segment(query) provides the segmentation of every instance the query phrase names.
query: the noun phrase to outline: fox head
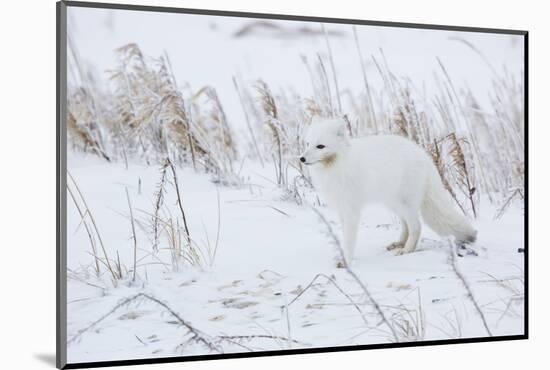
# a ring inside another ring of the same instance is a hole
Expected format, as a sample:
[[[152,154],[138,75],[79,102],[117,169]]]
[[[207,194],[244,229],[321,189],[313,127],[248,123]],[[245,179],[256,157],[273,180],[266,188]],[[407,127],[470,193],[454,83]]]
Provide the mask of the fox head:
[[[325,118],[314,116],[305,136],[305,143],[306,147],[304,152],[300,155],[300,161],[307,165],[317,165],[322,164],[326,166],[333,164],[342,150],[349,145],[346,122],[343,118]]]

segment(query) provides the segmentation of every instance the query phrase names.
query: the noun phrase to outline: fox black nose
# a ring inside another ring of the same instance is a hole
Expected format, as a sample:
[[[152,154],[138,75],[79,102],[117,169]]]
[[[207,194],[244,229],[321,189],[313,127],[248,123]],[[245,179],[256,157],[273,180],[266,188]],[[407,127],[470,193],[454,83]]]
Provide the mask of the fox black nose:
[[[304,163],[306,161],[305,157],[300,157],[300,161]]]

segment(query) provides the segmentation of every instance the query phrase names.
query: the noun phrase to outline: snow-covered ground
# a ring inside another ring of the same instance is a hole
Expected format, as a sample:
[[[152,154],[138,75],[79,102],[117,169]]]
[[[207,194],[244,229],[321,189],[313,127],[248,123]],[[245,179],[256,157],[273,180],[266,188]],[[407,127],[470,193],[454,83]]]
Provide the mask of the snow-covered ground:
[[[68,207],[68,316],[68,362],[80,362],[256,350],[319,347],[390,342],[395,340],[361,289],[346,271],[335,267],[336,248],[317,214],[310,208],[285,199],[261,168],[248,167],[245,186],[233,187],[217,186],[208,175],[195,173],[192,169],[178,168],[179,186],[191,236],[205,251],[214,245],[219,226],[219,243],[213,264],[205,261],[202,268],[182,266],[175,272],[164,239],[157,254],[152,254],[151,229],[146,225],[154,209],[155,194],[160,176],[159,167],[131,164],[127,170],[123,164],[109,164],[99,159],[72,153],[69,159],[69,171],[79,187],[95,220],[109,257],[121,260],[125,277],[115,288],[104,265],[100,277],[95,277],[89,239],[76,209],[70,199]],[[356,256],[352,266],[386,314],[402,341],[481,337],[488,335],[463,284],[452,268],[449,245],[425,228],[419,248],[415,253],[398,257],[384,248],[398,237],[398,220],[383,209],[367,208],[363,217]],[[479,255],[458,258],[458,265],[468,281],[494,335],[523,334],[523,254],[517,251],[523,247],[523,210],[515,203],[499,220],[493,220],[496,210],[483,206],[478,219],[479,240],[475,248]],[[123,300],[141,293],[158,299],[217,345],[215,351],[196,343],[167,308],[143,296],[112,311]],[[133,243],[126,192],[127,187],[137,225],[137,278],[132,283]],[[179,208],[175,201],[173,185],[169,185],[165,203],[175,220],[179,217]],[[341,229],[330,210],[319,207],[339,237]],[[325,274],[301,295],[317,274]],[[84,332],[78,333],[100,318],[98,323]],[[221,336],[250,336],[222,340]]]

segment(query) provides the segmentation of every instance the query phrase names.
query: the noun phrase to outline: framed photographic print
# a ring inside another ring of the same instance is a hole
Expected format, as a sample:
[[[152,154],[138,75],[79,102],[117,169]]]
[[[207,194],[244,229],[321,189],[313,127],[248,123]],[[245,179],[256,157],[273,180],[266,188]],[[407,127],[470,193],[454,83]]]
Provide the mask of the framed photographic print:
[[[140,6],[66,1],[57,3],[58,51],[58,231],[58,311],[57,364],[61,368],[167,362],[520,339],[527,338],[528,247],[527,242],[527,35],[525,31]]]

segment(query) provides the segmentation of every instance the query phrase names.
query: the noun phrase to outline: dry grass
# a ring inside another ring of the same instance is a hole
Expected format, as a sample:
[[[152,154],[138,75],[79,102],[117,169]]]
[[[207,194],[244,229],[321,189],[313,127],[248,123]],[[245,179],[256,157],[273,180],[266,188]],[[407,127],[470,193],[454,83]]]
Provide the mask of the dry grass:
[[[107,269],[111,275],[113,284],[116,286],[118,280],[122,278],[121,268],[119,263],[119,274],[117,274],[112,266],[113,262],[110,258],[94,217],[75,179],[68,172],[68,177],[71,181],[67,183],[67,189],[81,217],[81,220],[84,224],[90,241],[97,272],[98,275],[100,272],[99,263],[103,264]],[[103,258],[98,255],[95,240],[96,237],[99,242],[100,247],[103,254]],[[76,191],[72,190],[73,186]]]
[[[310,190],[308,174],[296,159],[303,148],[303,135],[313,115],[345,117],[351,136],[386,134],[402,135],[417,143],[432,155],[445,185],[464,213],[477,216],[481,195],[500,207],[516,189],[523,193],[524,179],[524,115],[522,78],[491,67],[494,79],[489,110],[483,109],[472,91],[456,88],[443,62],[439,60],[440,71],[436,75],[438,90],[432,97],[421,94],[406,76],[398,78],[389,68],[383,51],[370,57],[384,86],[377,89],[371,85],[365,69],[365,58],[360,48],[361,41],[353,28],[358,61],[357,67],[362,76],[365,91],[358,95],[340,87],[338,81],[338,61],[334,58],[326,31],[322,26],[321,33],[325,33],[326,54],[318,53],[315,60],[302,59],[314,93],[310,96],[298,96],[290,91],[280,90],[275,94],[269,85],[260,79],[250,87],[233,77],[234,86],[242,107],[248,134],[244,145],[237,140],[216,89],[206,85],[196,91],[176,82],[167,54],[154,58],[144,55],[137,44],[125,45],[115,50],[120,63],[109,72],[112,88],[97,87],[94,79],[83,77],[86,73],[76,57],[73,62],[75,66],[73,74],[80,75],[69,86],[69,100],[68,129],[71,142],[75,149],[93,153],[107,160],[127,160],[132,157],[151,163],[161,163],[168,157],[175,166],[190,164],[197,170],[214,174],[215,180],[223,184],[238,184],[240,180],[234,162],[255,157],[263,165],[273,166],[275,181],[288,197],[302,205],[304,193]],[[479,56],[482,62],[489,63],[484,55],[466,40],[458,39]]]
[[[178,177],[177,170],[174,164],[167,157],[160,167],[160,177],[154,197],[153,211],[140,210],[143,217],[137,221],[142,227],[143,232],[150,236],[151,244],[151,250],[147,252],[154,257],[160,252],[168,251],[170,255],[170,265],[175,272],[187,267],[195,267],[202,268],[213,265],[219,245],[221,222],[221,207],[219,193],[217,199],[218,213],[216,239],[212,245],[206,232],[206,244],[193,238],[188,222],[188,216],[184,204],[184,193],[181,182]],[[176,205],[178,215],[172,214],[170,204]]]
[[[163,161],[167,157],[179,164],[190,163],[197,169],[215,174],[220,181],[227,177],[234,181],[233,164],[237,154],[237,149],[222,106],[216,91],[213,87],[206,86],[195,92],[180,90],[171,71],[168,57],[152,58],[145,56],[136,44],[128,44],[115,50],[120,64],[109,73],[112,91],[102,91],[90,81],[77,88],[69,88],[68,115],[68,129],[74,146],[81,150],[95,153],[108,160],[126,159],[130,156],[145,159],[147,163]],[[89,107],[102,106],[101,110]]]

